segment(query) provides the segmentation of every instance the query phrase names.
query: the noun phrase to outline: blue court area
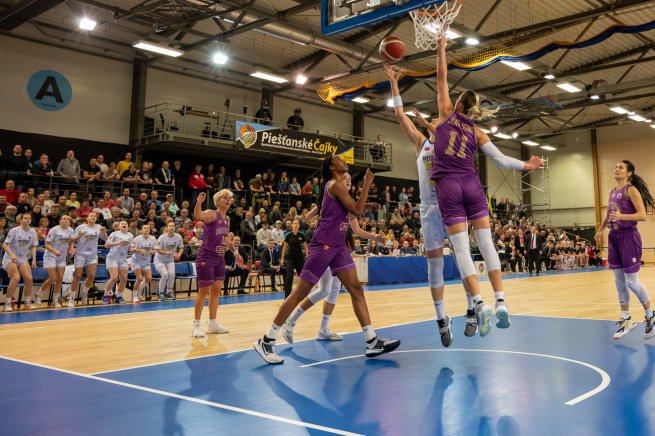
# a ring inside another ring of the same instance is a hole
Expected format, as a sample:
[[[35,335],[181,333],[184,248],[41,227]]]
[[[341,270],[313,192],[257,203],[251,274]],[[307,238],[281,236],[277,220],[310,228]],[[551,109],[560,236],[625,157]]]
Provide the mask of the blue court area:
[[[455,339],[450,349],[442,348],[434,321],[407,324],[378,330],[381,335],[402,338],[399,351],[370,360],[362,356],[363,342],[361,333],[346,334],[342,343],[307,341],[280,346],[279,353],[287,359],[283,365],[269,367],[252,349],[213,356],[113,372],[84,376],[0,359],[0,370],[7,375],[0,389],[6,401],[0,412],[3,434],[19,435],[50,434],[193,435],[204,434],[237,435],[353,434],[386,435],[649,435],[655,433],[655,390],[652,383],[655,370],[655,346],[642,339],[642,326],[618,342],[611,339],[614,323],[607,321],[514,316],[510,330],[493,329],[486,338],[463,336],[464,318],[453,318]]]

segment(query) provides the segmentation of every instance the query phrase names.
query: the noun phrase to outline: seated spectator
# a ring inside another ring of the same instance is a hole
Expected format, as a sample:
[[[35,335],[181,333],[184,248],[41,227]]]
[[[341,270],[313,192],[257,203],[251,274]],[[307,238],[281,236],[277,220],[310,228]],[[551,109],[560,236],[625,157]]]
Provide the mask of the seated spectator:
[[[9,204],[5,209],[4,213],[7,220],[7,224],[10,229],[16,226],[17,213],[17,209],[15,205]]]
[[[171,216],[177,216],[180,209],[179,207],[174,200],[173,194],[167,194],[166,199],[167,204],[168,202],[168,208],[167,210]]]
[[[181,227],[177,229],[177,233],[178,233],[184,237],[185,235],[188,241],[189,241],[193,238],[194,234],[194,233],[191,227],[191,221],[189,220],[184,220]]]
[[[198,221],[195,225],[193,231],[194,235],[189,242],[190,251],[192,256],[194,260],[197,256],[198,251],[202,244],[203,234],[203,221]]]
[[[270,275],[271,287],[272,292],[277,292],[275,276],[278,274],[286,275],[286,268],[280,265],[280,254],[275,249],[275,241],[271,238],[265,247],[261,252],[261,263],[260,272],[262,272]]]
[[[92,210],[99,216],[97,217],[101,217],[105,220],[107,220],[111,218],[111,208],[107,207],[104,199],[105,198],[98,200],[96,207]]]
[[[76,217],[80,220],[82,221],[86,221],[87,216],[94,210],[89,206],[89,201],[87,200],[83,200],[81,206],[77,209],[76,213]]]
[[[156,211],[159,212],[162,208],[162,204],[160,200],[158,198],[158,193],[156,190],[152,190],[150,194],[150,199],[147,200],[146,205],[149,209],[151,204],[154,204],[155,206]]]
[[[256,236],[257,246],[257,250],[261,252],[262,250],[266,249],[269,240],[274,240],[273,235],[273,231],[269,227],[269,223],[266,219],[261,222],[261,228],[257,231]]]
[[[392,244],[392,246],[390,250],[390,255],[398,257],[399,256],[402,254],[400,248],[399,242],[396,240],[394,240]]]
[[[70,192],[70,197],[66,200],[65,207],[68,208],[75,207],[73,208],[77,209],[80,207],[80,203],[77,198],[77,193],[75,192]],[[65,196],[60,196],[60,206],[61,204],[61,198],[64,197],[65,199]]]
[[[261,228],[261,223],[268,220],[267,216],[266,211],[264,208],[260,208],[258,213],[254,218],[254,222],[257,229]]]
[[[308,203],[312,201],[313,189],[312,184],[310,180],[307,180],[301,191],[302,197],[305,202]]]
[[[300,197],[302,194],[302,190],[300,185],[296,177],[294,177],[289,187],[289,192],[291,196],[296,197]]]
[[[416,251],[412,245],[410,245],[409,241],[405,240],[400,250],[400,254],[403,255],[416,255]]]
[[[27,199],[27,195],[24,191],[19,194],[18,200],[15,205],[17,209],[17,213],[20,214],[27,213],[29,214],[33,208],[28,204]]]
[[[277,183],[277,192],[278,194],[287,196],[290,195],[290,188],[291,184],[287,176],[287,172],[282,172],[280,178]]]
[[[227,296],[228,290],[229,278],[235,276],[239,277],[238,294],[246,294],[245,287],[249,273],[248,264],[247,266],[248,257],[245,249],[240,244],[241,240],[239,236],[235,236],[233,240],[232,249],[226,246],[225,261],[225,277],[223,294]]]
[[[361,240],[357,237],[354,241],[354,247],[352,247],[352,255],[355,256],[363,256],[367,255],[367,251],[366,246],[361,244]]]
[[[0,190],[0,195],[4,196],[7,203],[13,204],[17,203],[19,197],[20,191],[15,188],[15,182],[12,180],[7,180],[5,184],[5,189]]]
[[[190,227],[192,223],[191,219],[189,217],[189,210],[187,209],[181,209],[180,211],[180,215],[176,218],[174,220],[176,229],[178,229],[182,227],[185,222],[187,222],[190,229]]]
[[[245,215],[245,219],[242,220],[240,226],[240,236],[243,243],[247,245],[251,245],[256,239],[256,227],[254,221],[252,212],[248,211]]]
[[[277,192],[275,189],[275,184],[270,179],[268,173],[264,173],[262,176],[262,184],[263,192],[268,196],[269,202],[272,194],[273,195],[277,194]]]

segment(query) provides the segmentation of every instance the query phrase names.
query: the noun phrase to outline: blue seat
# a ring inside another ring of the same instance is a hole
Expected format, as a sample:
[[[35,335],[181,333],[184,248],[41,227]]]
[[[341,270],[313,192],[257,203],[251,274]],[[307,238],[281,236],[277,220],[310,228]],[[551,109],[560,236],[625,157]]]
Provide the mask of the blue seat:
[[[1,288],[3,294],[6,294],[9,284],[10,279],[6,271],[2,268],[0,268],[0,290]],[[24,284],[21,282],[16,286],[19,290],[19,299],[18,297],[17,307],[20,307],[20,300],[22,296],[22,292]]]
[[[175,276],[176,280],[188,280],[187,296],[190,296],[192,289],[191,290],[192,282],[198,277],[194,273],[193,266],[191,262],[185,262],[181,263],[175,263]]]

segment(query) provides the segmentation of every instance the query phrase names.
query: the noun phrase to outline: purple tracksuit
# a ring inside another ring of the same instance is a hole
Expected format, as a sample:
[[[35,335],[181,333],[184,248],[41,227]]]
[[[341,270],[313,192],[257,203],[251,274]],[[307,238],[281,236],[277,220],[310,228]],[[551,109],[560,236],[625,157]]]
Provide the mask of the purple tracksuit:
[[[637,222],[620,220],[612,222],[609,221],[609,214],[613,211],[618,211],[623,214],[632,214],[636,213],[636,209],[626,194],[628,188],[633,185],[628,183],[622,188],[618,190],[615,187],[611,192],[609,197],[607,213],[608,227],[610,231],[608,239],[608,263],[610,269],[623,269],[625,273],[634,273],[640,270],[642,251],[642,243],[640,235],[637,229]]]

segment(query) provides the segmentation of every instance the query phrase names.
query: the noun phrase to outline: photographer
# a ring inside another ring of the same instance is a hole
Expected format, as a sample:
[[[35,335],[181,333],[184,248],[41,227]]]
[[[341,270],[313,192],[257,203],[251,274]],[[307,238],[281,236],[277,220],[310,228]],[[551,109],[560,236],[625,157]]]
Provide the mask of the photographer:
[[[255,117],[255,122],[259,124],[266,125],[271,125],[272,115],[268,105],[268,101],[263,98],[260,109],[256,112]]]

